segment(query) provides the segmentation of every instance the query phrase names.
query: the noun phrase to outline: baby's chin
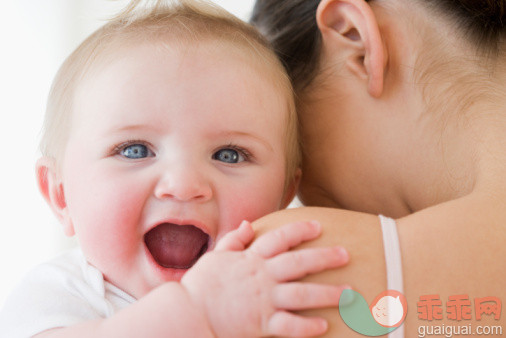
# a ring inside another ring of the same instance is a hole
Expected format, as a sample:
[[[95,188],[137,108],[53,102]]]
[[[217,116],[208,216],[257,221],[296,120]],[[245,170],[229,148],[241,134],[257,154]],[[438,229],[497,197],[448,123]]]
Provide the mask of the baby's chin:
[[[140,269],[132,269],[125,274],[119,275],[104,275],[104,280],[136,299],[139,299],[145,296],[155,289],[169,282],[180,282],[182,278],[189,269],[171,269],[155,266],[154,268],[152,263],[149,263]]]
[[[173,273],[169,277],[156,275],[155,276],[151,275],[152,278],[139,280],[139,279],[135,281],[130,279],[128,281],[116,283],[110,280],[105,279],[113,285],[134,298],[139,299],[147,295],[154,290],[170,282],[180,282],[184,274],[187,270],[183,271],[177,271]]]

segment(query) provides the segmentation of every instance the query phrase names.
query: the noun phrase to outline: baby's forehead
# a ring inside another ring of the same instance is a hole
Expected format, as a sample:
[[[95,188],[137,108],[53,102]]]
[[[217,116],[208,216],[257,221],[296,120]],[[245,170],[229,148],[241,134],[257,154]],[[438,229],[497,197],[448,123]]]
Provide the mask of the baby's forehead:
[[[285,78],[286,76],[284,69],[272,51],[264,48],[258,48],[252,43],[248,43],[246,39],[239,40],[235,40],[212,35],[196,37],[189,39],[176,37],[171,34],[162,34],[155,36],[148,34],[144,36],[140,34],[133,36],[129,34],[115,36],[110,41],[106,41],[96,48],[96,52],[91,56],[90,69],[103,67],[139,49],[143,49],[150,48],[154,53],[165,54],[176,54],[186,56],[197,54],[213,56],[218,54],[222,60],[243,60],[244,66],[254,69],[259,75],[275,79],[279,77]]]
[[[93,82],[108,69],[127,59],[143,53],[149,58],[157,55],[160,59],[169,60],[176,70],[190,63],[192,69],[205,71],[207,67],[214,67],[226,69],[222,66],[236,67],[240,72],[248,72],[256,78],[260,78],[277,93],[279,97],[287,101],[291,100],[293,96],[289,80],[284,70],[277,60],[272,60],[272,55],[258,50],[252,46],[212,36],[204,39],[185,41],[169,36],[159,36],[155,39],[148,37],[144,39],[140,36],[136,36],[136,39],[124,39],[120,37],[105,45],[101,51],[97,51],[78,88]],[[130,68],[124,68],[125,77],[134,69]],[[215,60],[213,64],[207,61],[210,59]]]
[[[91,67],[85,79],[77,89],[75,100],[77,113],[81,106],[91,107],[89,101],[99,97],[103,104],[110,105],[111,111],[119,106],[129,109],[129,100],[143,93],[147,101],[154,92],[163,90],[167,97],[173,97],[175,103],[181,97],[191,100],[191,96],[184,96],[185,91],[192,91],[193,97],[213,95],[219,97],[224,110],[235,104],[239,114],[241,101],[246,102],[252,98],[257,101],[270,101],[267,106],[277,108],[271,111],[284,116],[288,110],[289,92],[280,85],[274,68],[252,56],[248,50],[225,41],[210,39],[196,44],[169,43],[165,40],[136,43],[129,41],[118,48],[111,48],[95,60],[95,64]],[[261,111],[257,111],[256,119],[264,115]],[[122,97],[121,101],[114,101],[113,97]],[[132,93],[125,97],[120,91]],[[191,102],[185,104],[191,106]]]

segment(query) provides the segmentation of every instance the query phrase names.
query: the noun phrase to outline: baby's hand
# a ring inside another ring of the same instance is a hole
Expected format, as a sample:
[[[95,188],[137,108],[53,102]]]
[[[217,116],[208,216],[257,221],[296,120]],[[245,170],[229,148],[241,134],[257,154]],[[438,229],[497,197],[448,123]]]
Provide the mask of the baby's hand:
[[[342,248],[315,248],[292,251],[288,250],[302,243],[316,238],[321,232],[321,226],[316,222],[303,222],[291,223],[262,235],[246,249],[255,236],[249,222],[243,222],[239,228],[227,234],[217,245],[215,250],[204,255],[184,276],[181,281],[193,301],[207,316],[210,325],[217,337],[239,337],[284,336],[297,337],[321,335],[327,330],[327,323],[323,318],[305,317],[289,311],[337,306],[341,292],[344,287],[296,282],[289,282],[310,274],[345,265],[348,260],[347,252]]]

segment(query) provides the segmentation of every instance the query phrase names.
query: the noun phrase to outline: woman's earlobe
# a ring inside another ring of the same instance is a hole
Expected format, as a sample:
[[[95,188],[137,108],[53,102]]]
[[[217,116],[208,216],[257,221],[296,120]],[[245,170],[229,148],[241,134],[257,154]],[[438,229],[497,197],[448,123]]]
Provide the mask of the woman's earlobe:
[[[369,94],[374,97],[380,97],[383,91],[383,82],[385,67],[385,51],[375,14],[369,4],[362,0],[322,0],[317,8],[316,20],[321,33],[326,54],[344,61],[348,70],[366,84],[366,88]]]

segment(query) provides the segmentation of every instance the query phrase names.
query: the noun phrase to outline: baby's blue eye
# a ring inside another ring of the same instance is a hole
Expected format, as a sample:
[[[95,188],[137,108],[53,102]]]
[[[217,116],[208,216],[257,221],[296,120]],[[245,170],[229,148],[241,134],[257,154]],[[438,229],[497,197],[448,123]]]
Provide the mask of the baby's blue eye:
[[[245,159],[243,155],[242,155],[236,150],[228,148],[223,149],[219,150],[215,153],[214,153],[212,159],[227,163],[237,163],[245,161]]]
[[[145,145],[139,144],[133,144],[123,148],[121,151],[121,155],[127,158],[132,159],[137,159],[144,158],[150,156],[151,156],[151,152]]]

